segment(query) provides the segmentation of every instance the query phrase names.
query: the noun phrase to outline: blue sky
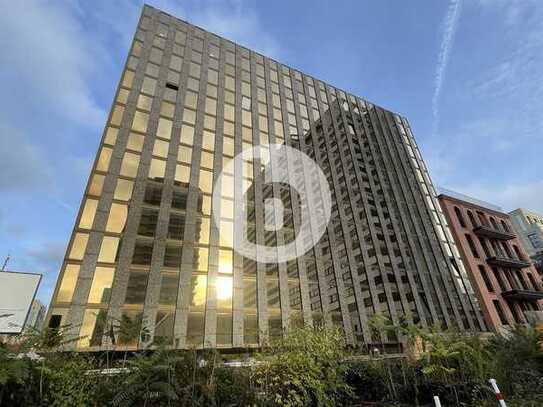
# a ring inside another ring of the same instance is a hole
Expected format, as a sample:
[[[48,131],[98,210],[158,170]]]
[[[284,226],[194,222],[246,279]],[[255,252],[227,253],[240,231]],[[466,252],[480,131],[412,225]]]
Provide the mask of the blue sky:
[[[185,1],[152,1],[148,3],[263,53],[343,89],[408,117],[436,184],[498,204],[508,211],[520,206],[543,212],[542,142],[543,138],[543,5],[540,0],[467,0],[412,2],[392,0],[308,1],[189,0]],[[0,87],[0,260],[11,253],[9,269],[41,273],[45,276],[38,296],[48,303],[55,282],[105,120],[141,8],[140,2],[127,0],[63,1],[50,2],[26,0],[17,2],[0,2]]]

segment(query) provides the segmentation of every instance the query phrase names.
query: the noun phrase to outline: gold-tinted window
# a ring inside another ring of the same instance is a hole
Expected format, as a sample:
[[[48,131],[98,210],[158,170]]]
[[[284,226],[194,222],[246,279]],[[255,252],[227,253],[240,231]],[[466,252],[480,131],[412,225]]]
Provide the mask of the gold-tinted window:
[[[191,164],[190,163],[191,161],[192,149],[191,147],[180,145],[178,151],[178,161]]]
[[[155,140],[153,151],[153,155],[160,157],[166,158],[168,156],[169,144],[168,142],[162,140],[156,139],[158,140]]]
[[[119,242],[120,239],[116,237],[104,236],[102,242],[100,251],[98,259],[98,262],[114,263],[116,260],[116,258]]]
[[[103,324],[97,323],[98,315],[102,314],[106,311],[95,309],[86,309],[79,334],[80,339],[79,339],[77,344],[78,348],[87,348],[91,346],[97,346],[101,345],[102,341],[103,331]]]
[[[148,77],[144,77],[144,79],[142,85],[142,92],[146,93],[150,95],[154,95],[156,87],[156,80],[152,78]]]
[[[88,299],[88,303],[108,303],[110,299],[112,282],[113,282],[114,270],[116,269],[109,267],[96,267],[91,288]]]
[[[89,236],[87,233],[76,233],[73,240],[72,247],[70,251],[69,258],[75,260],[82,260],[85,252]]]
[[[164,118],[160,118],[159,121],[156,135],[159,137],[164,138],[169,140],[171,136],[172,127],[173,123],[172,121]]]
[[[118,179],[116,187],[114,194],[114,199],[119,200],[127,201],[130,200],[132,194],[133,186],[133,182],[128,180],[122,179]]]
[[[183,112],[183,121],[184,121],[190,124],[194,125],[196,120],[196,111],[190,109],[186,109],[186,107]]]
[[[163,101],[161,104],[161,115],[168,116],[166,117],[172,118],[174,117],[175,105],[171,103]]]
[[[96,170],[105,172],[108,170],[111,157],[112,153],[112,149],[108,147],[103,147],[100,153],[96,168]]]
[[[136,131],[138,131],[144,133],[147,131],[148,120],[149,116],[148,114],[140,111],[136,111],[134,117],[132,125],[132,129]]]
[[[105,177],[104,175],[96,174],[94,174],[92,178],[88,193],[95,196],[100,196],[102,192],[104,183]]]
[[[136,133],[130,133],[127,142],[127,149],[139,151],[142,151],[144,143],[144,136]]]
[[[213,116],[212,116],[205,114],[204,117],[204,128],[212,130],[215,130],[216,126],[216,118]]]
[[[191,294],[190,311],[204,311],[205,309],[207,288],[207,276],[203,275],[197,275],[191,277]]]
[[[208,218],[201,218],[199,236],[197,236],[198,242],[201,244],[209,244],[209,237],[210,223],[210,219]],[[209,212],[202,211],[205,213],[209,214]]]
[[[150,97],[143,94],[139,94],[137,102],[137,106],[138,108],[146,111],[150,111],[153,99]]]
[[[112,203],[106,227],[106,232],[120,233],[124,230],[128,209],[127,205],[115,203]]]
[[[117,126],[120,126],[121,120],[124,113],[124,107],[120,105],[115,105],[115,106],[112,113],[110,123]]]
[[[148,178],[153,179],[159,179],[157,180],[163,179],[165,175],[166,161],[158,159],[153,158],[151,161]]]
[[[194,133],[194,127],[189,125],[183,124],[181,130],[181,135],[180,142],[185,144],[192,145],[193,145]]]
[[[95,216],[98,203],[98,200],[92,199],[87,199],[85,203],[79,223],[79,227],[85,229],[91,229]]]
[[[206,272],[208,271],[208,258],[209,250],[206,248],[195,248],[194,251],[194,263],[193,265],[195,270]]]
[[[203,131],[202,138],[202,148],[213,151],[214,150],[215,140],[215,134],[209,131]]]
[[[209,171],[204,170],[200,170],[200,173],[199,186],[203,193],[210,193],[212,192],[213,182],[213,173]]]
[[[72,264],[67,264],[64,270],[62,279],[56,299],[56,302],[71,302],[73,295],[76,285],[79,273],[80,266]]]
[[[217,305],[218,309],[231,309],[232,307],[233,278],[232,277],[224,276],[218,276],[216,281]]]
[[[117,102],[122,104],[126,104],[128,99],[129,92],[127,89],[121,88],[118,93]]]
[[[205,151],[202,151],[201,156],[201,167],[204,168],[213,169],[213,154]]]
[[[229,221],[221,221],[220,224],[220,245],[223,246],[228,247],[232,247],[233,245],[233,223]]]
[[[219,270],[218,268],[219,273],[232,274],[233,266],[233,254],[232,250],[226,250],[223,249],[219,250]]]
[[[229,104],[225,104],[224,107],[224,116],[225,120],[228,120],[233,122],[235,118],[235,111],[234,106]]]
[[[198,94],[194,92],[188,91],[187,91],[185,95],[185,107],[191,108],[192,109],[196,109],[197,107]]]
[[[119,129],[118,128],[110,127],[107,130],[106,135],[104,139],[104,143],[107,144],[111,145],[115,145],[116,142]]]
[[[223,140],[223,154],[229,156],[234,156],[234,139],[226,137],[224,137]]]
[[[224,197],[234,198],[234,178],[230,176],[227,176],[223,175],[222,180],[221,191],[221,195]]]
[[[231,219],[233,219],[234,215],[234,200],[222,199],[221,202],[221,217]]]
[[[216,115],[217,105],[217,103],[215,99],[210,98],[206,98],[205,108],[205,112],[208,114],[212,115]]]
[[[190,168],[189,166],[181,165],[177,165],[176,168],[175,177],[175,181],[181,182],[183,183],[187,183],[189,182],[190,174]]]
[[[124,155],[121,166],[120,174],[124,176],[131,177],[136,177],[138,169],[140,157],[138,154],[131,153],[129,152],[125,152]]]

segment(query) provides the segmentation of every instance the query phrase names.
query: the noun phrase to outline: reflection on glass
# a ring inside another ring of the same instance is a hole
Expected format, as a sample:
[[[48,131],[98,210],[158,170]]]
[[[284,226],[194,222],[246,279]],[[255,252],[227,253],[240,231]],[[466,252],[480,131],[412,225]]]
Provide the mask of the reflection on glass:
[[[176,166],[175,177],[175,181],[181,182],[182,183],[188,183],[190,178],[190,167],[185,165],[178,165]]]
[[[104,142],[105,144],[114,145],[116,142],[119,129],[117,128],[109,127],[107,130],[106,135],[104,139]]]
[[[88,303],[108,303],[110,299],[111,291],[111,287],[113,280],[114,272],[114,268],[108,267],[96,267],[91,288],[88,299]]]
[[[207,272],[208,268],[208,249],[206,248],[195,248],[194,251],[194,257],[193,264],[194,270],[199,270],[205,272]]]
[[[207,288],[207,276],[201,275],[191,276],[191,296],[190,311],[202,311],[205,309]]]
[[[118,179],[116,187],[114,194],[114,199],[119,200],[126,201],[130,200],[132,194],[133,186],[133,181],[131,181],[123,179]]]
[[[88,193],[91,195],[96,196],[100,196],[102,192],[105,176],[103,175],[98,174],[94,174],[92,178]]]
[[[112,203],[106,227],[106,232],[120,233],[124,230],[128,209],[127,205],[122,204]]]
[[[141,152],[144,144],[144,136],[139,134],[134,133],[130,133],[128,138],[127,145],[127,149],[129,149]]]
[[[104,236],[102,242],[100,251],[98,259],[98,262],[114,263],[116,260],[117,251],[120,239],[116,237],[108,236]]]
[[[120,174],[124,176],[131,177],[136,177],[138,169],[140,156],[137,154],[126,152],[125,151],[121,166]]]
[[[111,157],[112,153],[112,149],[108,147],[103,147],[100,153],[98,161],[96,166],[96,170],[105,172],[108,170]]]
[[[79,274],[80,265],[69,264],[65,267],[64,271],[61,284],[56,298],[56,302],[71,302]]]
[[[85,229],[91,229],[98,204],[98,200],[92,199],[87,199],[84,205],[79,225],[80,228]]]
[[[232,277],[222,276],[218,276],[216,282],[217,303],[217,307],[222,309],[231,308],[232,306],[233,281]]]
[[[76,233],[73,242],[71,250],[69,256],[70,259],[77,260],[82,260],[84,255],[89,236],[87,233]]]
[[[149,116],[148,114],[140,111],[136,111],[134,117],[132,125],[132,130],[144,133],[147,131],[147,128]]]
[[[219,250],[219,273],[232,274],[233,264],[233,252],[230,250],[226,250],[223,249]]]
[[[140,305],[144,303],[146,294],[148,278],[149,273],[145,271],[132,270],[129,275],[129,278],[126,293],[125,300],[125,304]]]
[[[162,278],[160,291],[159,302],[160,305],[175,305],[177,300],[177,296],[179,288],[178,286],[179,280],[179,274],[162,273]]]
[[[164,138],[169,140],[171,136],[172,127],[173,123],[172,121],[164,118],[160,118],[159,121],[156,135],[159,137]]]
[[[220,224],[220,245],[223,246],[229,247],[233,247],[233,223],[228,221],[221,221]]]
[[[105,310],[91,309],[86,309],[85,312],[79,334],[80,339],[78,341],[78,348],[87,348],[93,346],[100,346],[102,343],[102,339],[104,332],[106,314]]]

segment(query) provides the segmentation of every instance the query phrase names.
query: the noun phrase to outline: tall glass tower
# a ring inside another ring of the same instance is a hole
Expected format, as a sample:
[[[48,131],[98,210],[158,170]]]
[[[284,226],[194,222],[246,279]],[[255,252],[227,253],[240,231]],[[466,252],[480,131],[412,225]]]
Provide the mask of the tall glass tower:
[[[78,350],[135,349],[159,342],[175,348],[206,347],[240,348],[256,347],[276,338],[295,325],[322,323],[341,327],[350,345],[377,343],[367,323],[377,312],[397,323],[405,321],[471,330],[485,329],[472,289],[436,197],[436,193],[406,119],[337,88],[149,6],[144,6],[96,157],[62,267],[48,316],[48,326],[64,326],[81,339],[71,345]],[[308,225],[301,223],[299,195],[291,185],[265,183],[263,174],[285,163],[269,161],[269,153],[274,144],[283,144],[304,153],[318,164],[325,176],[331,193],[330,221],[317,213]],[[314,228],[324,225],[326,232],[295,258],[274,263],[258,261],[233,249],[234,236],[244,233],[253,241],[265,246],[279,246],[293,240],[305,228]],[[267,227],[266,201],[282,208],[282,228]],[[237,154],[258,145],[261,153],[244,158],[230,170],[224,170]],[[235,208],[245,203],[249,211],[246,228],[234,221]],[[393,344],[399,339],[391,336],[385,339]],[[142,335],[124,334],[134,330]]]

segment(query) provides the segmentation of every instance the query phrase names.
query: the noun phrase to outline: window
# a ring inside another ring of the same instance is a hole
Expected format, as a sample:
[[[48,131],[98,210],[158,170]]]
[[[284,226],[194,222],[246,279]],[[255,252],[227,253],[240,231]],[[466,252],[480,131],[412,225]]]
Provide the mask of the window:
[[[182,248],[181,246],[173,245],[166,245],[164,257],[164,266],[168,267],[177,268],[181,266]]]
[[[140,152],[142,151],[144,143],[144,136],[136,133],[130,133],[127,142],[127,149],[134,150]]]
[[[486,288],[488,292],[494,292],[491,282],[487,274],[485,267],[481,265],[478,265],[479,270],[482,278],[485,284]]]
[[[157,139],[156,138],[154,145],[153,151],[153,155],[164,158],[167,158],[168,154],[169,146],[169,142]]]
[[[147,208],[143,208],[142,211],[138,230],[138,234],[144,236],[150,237],[154,237],[157,224],[158,220],[158,210]]]
[[[96,167],[97,172],[98,171],[104,171],[104,172],[108,171],[110,161],[112,153],[112,149],[108,147],[103,147],[100,153]]]
[[[106,310],[90,309],[86,309],[84,315],[79,334],[80,339],[79,339],[77,344],[78,348],[86,348],[94,346],[100,346],[102,343],[102,339],[104,332],[104,326]]]
[[[139,305],[144,304],[146,294],[148,278],[149,273],[145,271],[133,270],[129,273],[129,278],[126,293],[124,304]]]
[[[116,261],[118,247],[120,239],[116,237],[108,236],[104,236],[102,241],[101,248],[99,253],[98,262],[113,263]]]
[[[509,325],[509,324],[506,318],[500,303],[499,300],[493,300],[493,302],[494,306],[499,318],[502,325]]]
[[[184,235],[185,219],[184,215],[172,213],[170,217],[168,228],[168,238],[178,240],[183,240]]]
[[[82,213],[79,224],[79,227],[83,229],[91,229],[93,224],[94,218],[97,208],[98,200],[92,199],[87,199],[84,205]]]
[[[166,162],[166,161],[153,158],[150,165],[148,177],[149,179],[157,181],[162,182],[165,176]]]
[[[125,152],[123,158],[121,165],[120,174],[121,175],[134,178],[136,177],[138,169],[140,157],[138,154],[131,153],[129,152]]]
[[[160,206],[161,199],[162,193],[162,186],[155,184],[151,183],[147,183],[144,198],[144,202],[151,205]]]
[[[203,272],[207,272],[208,270],[208,258],[209,250],[206,248],[194,248],[193,266],[194,270],[198,270]]]
[[[145,265],[150,265],[152,257],[153,246],[152,242],[141,241],[137,241],[135,246],[132,260],[132,264]]]
[[[108,219],[106,226],[106,232],[121,233],[123,232],[127,216],[128,209],[127,205],[122,204],[112,203]]]
[[[472,253],[475,258],[479,258],[479,255],[476,248],[474,243],[470,235],[466,234],[465,236]]]
[[[162,276],[160,291],[159,300],[159,305],[175,305],[177,300],[179,278],[178,274],[167,273],[163,273]]]
[[[79,273],[80,267],[79,265],[67,264],[64,271],[61,284],[56,298],[56,302],[71,302],[76,285]]]
[[[475,219],[473,214],[469,209],[467,212],[471,223],[474,228],[478,226],[478,224]]]
[[[172,121],[164,118],[160,118],[159,121],[156,136],[159,137],[170,140],[171,134],[173,123]]]
[[[493,274],[494,276],[497,281],[501,291],[507,291],[507,287],[506,287],[504,282],[503,279],[502,279],[498,269],[494,267],[492,268]]]
[[[189,145],[193,145],[194,133],[194,127],[189,125],[183,124],[181,130],[181,135],[180,142]]]
[[[207,276],[203,275],[195,275],[191,277],[191,292],[190,311],[204,311],[205,309],[207,288]]]
[[[456,215],[459,223],[462,227],[464,227],[466,226],[465,223],[463,216],[459,208],[455,206],[454,209]]]
[[[97,196],[101,195],[105,178],[105,176],[103,175],[98,174],[94,174],[91,181],[88,192],[89,195]]]
[[[75,260],[82,260],[85,252],[89,236],[87,233],[76,233],[73,240],[72,246],[70,251],[69,258]]]
[[[232,277],[226,276],[218,276],[216,285],[217,301],[217,309],[231,309],[232,307],[233,278]]]
[[[171,203],[172,208],[177,209],[182,209],[182,210],[186,209],[187,199],[187,192],[174,190],[172,196],[172,205]]]
[[[133,185],[133,181],[131,181],[123,179],[118,179],[114,194],[114,199],[119,200],[126,201],[130,200],[130,199],[132,195]]]
[[[94,274],[92,283],[88,299],[88,303],[94,303],[92,304],[103,303],[108,303],[110,299],[111,293],[111,288],[113,280],[114,272],[114,268],[106,267],[96,267]]]
[[[136,111],[134,117],[132,124],[132,130],[144,133],[147,131],[147,128],[149,116],[148,114],[140,111]]]
[[[189,166],[181,165],[177,165],[176,168],[175,177],[175,181],[186,184],[189,183],[190,173],[190,168]]]

